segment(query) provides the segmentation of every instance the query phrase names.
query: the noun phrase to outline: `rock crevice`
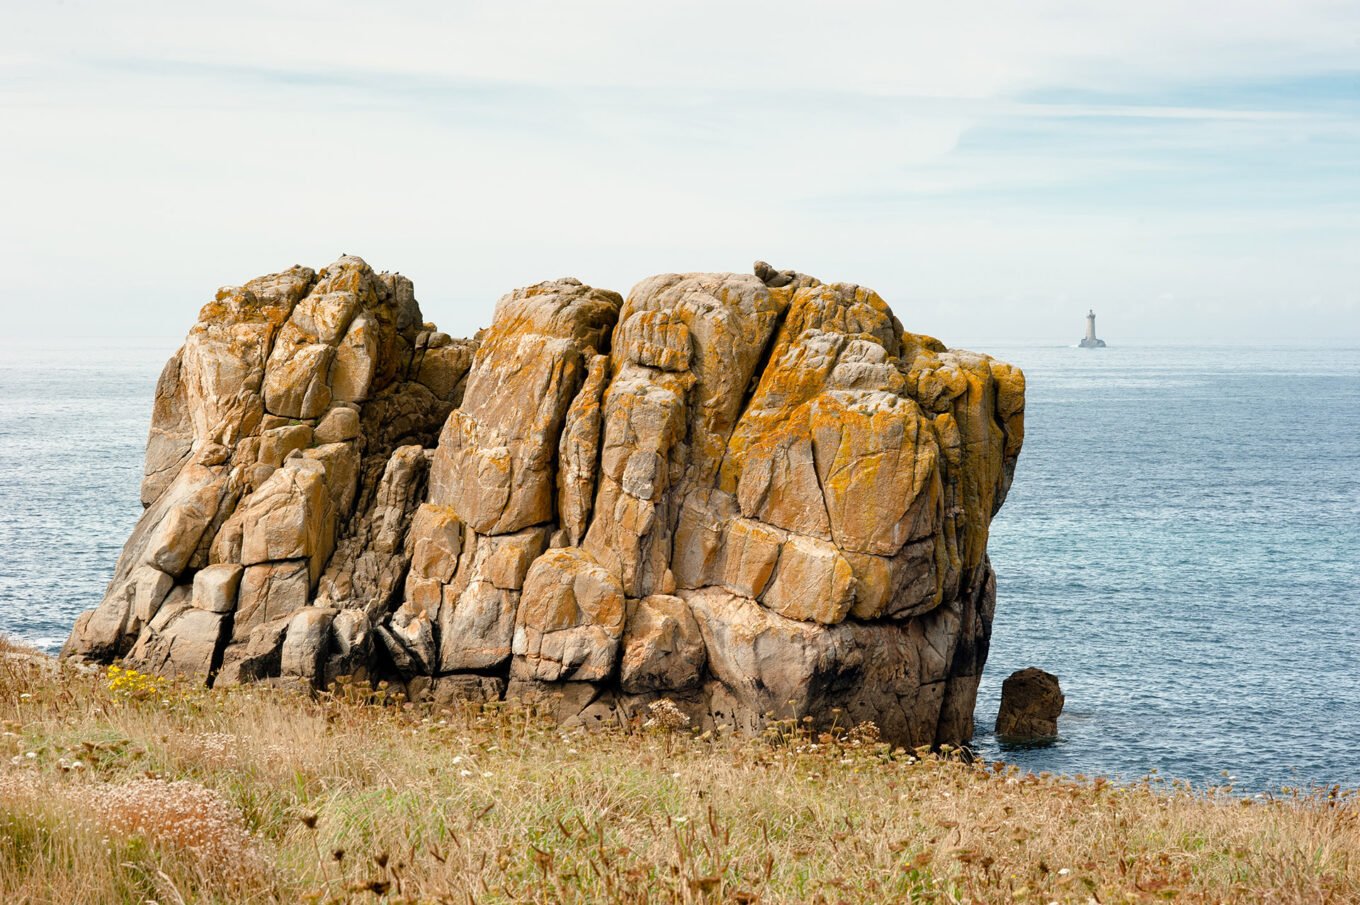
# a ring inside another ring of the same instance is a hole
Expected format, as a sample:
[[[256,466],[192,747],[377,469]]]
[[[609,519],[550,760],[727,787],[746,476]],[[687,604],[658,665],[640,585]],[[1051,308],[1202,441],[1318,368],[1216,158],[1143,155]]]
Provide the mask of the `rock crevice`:
[[[873,290],[765,267],[763,274],[664,274],[640,282],[626,298],[564,278],[507,294],[476,341],[453,340],[424,321],[410,281],[347,256],[318,272],[300,266],[219,292],[165,368],[156,390],[142,492],[145,511],[124,548],[103,601],[78,619],[64,653],[223,683],[265,680],[320,688],[342,674],[402,681],[413,697],[550,695],[564,722],[628,720],[661,695],[672,699],[699,724],[757,729],[768,717],[871,720],[894,742],[913,745],[966,742],[994,609],[995,583],[986,552],[987,530],[1009,487],[1023,438],[1024,376],[1015,367],[908,332]]]

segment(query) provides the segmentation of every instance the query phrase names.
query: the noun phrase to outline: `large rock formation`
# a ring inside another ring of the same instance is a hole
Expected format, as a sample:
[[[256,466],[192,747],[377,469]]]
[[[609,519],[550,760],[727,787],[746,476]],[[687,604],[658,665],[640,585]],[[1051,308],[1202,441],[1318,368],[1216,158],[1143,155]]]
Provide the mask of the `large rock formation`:
[[[668,274],[642,281],[627,298],[564,278],[507,294],[476,341],[453,340],[424,323],[409,281],[348,256],[318,273],[299,267],[218,292],[165,370],[157,389],[142,495],[146,510],[125,547],[102,604],[80,617],[64,652],[223,683],[268,680],[320,686],[343,674],[400,679],[414,696],[549,696],[563,721],[626,720],[659,696],[674,699],[697,723],[754,729],[771,716],[877,722],[887,739],[911,745],[966,742],[996,596],[986,548],[990,520],[1004,500],[1023,437],[1024,378],[1016,368],[906,331],[874,291],[766,267],[766,275]]]

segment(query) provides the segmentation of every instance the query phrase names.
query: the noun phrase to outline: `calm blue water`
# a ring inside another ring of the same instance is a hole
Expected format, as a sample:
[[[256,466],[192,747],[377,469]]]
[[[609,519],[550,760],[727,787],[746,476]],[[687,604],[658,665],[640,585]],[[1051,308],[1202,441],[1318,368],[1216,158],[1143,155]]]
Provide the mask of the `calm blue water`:
[[[978,708],[978,743],[986,757],[1010,759],[1031,769],[1138,777],[1152,771],[1202,784],[1222,781],[1226,769],[1244,790],[1331,783],[1360,787],[1360,350],[1132,348],[1089,351],[1066,348],[979,346],[1026,369],[1028,380],[1027,440],[1010,498],[994,525],[991,547],[1000,593],[992,650]],[[0,629],[55,650],[77,612],[96,603],[140,508],[137,496],[154,380],[174,344],[168,341],[116,349],[57,350],[0,348]],[[1057,746],[1000,752],[989,733],[1004,676],[1032,664],[1060,675],[1068,701]]]
[[[100,345],[54,348],[0,346],[0,632],[18,636],[49,650],[59,649],[77,613],[98,603],[123,543],[140,514],[139,493],[144,453],[156,378],[177,344],[170,342],[134,344],[115,349]]]
[[[1028,383],[1026,443],[1009,500],[995,522],[990,549],[998,577],[998,608],[991,652],[977,713],[982,751],[1040,770],[1138,776],[1153,771],[1199,783],[1222,782],[1225,769],[1246,789],[1333,783],[1360,787],[1360,350],[1142,348],[1091,350],[993,347],[987,350],[1024,367]],[[1068,700],[1059,745],[1048,749],[999,752],[989,733],[1004,676],[1030,664],[1058,673]]]

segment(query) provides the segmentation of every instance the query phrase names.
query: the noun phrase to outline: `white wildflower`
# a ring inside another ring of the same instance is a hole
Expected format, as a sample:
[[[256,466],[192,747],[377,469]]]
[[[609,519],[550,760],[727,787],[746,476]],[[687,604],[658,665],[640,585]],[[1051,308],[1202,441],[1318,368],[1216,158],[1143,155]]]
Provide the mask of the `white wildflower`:
[[[220,876],[248,876],[260,869],[262,864],[253,840],[235,806],[218,792],[193,782],[153,779],[105,785],[91,799],[92,810],[97,819],[120,836],[139,835],[192,856]]]
[[[673,732],[685,729],[690,725],[690,719],[673,701],[664,698],[651,703],[648,708],[652,718],[648,723],[653,723],[667,731]]]

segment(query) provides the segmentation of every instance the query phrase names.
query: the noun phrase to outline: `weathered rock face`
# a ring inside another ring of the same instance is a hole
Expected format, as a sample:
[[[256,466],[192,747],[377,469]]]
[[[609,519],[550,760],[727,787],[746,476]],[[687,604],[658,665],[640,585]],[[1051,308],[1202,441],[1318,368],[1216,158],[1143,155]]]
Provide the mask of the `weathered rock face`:
[[[103,603],[79,618],[65,652],[224,682],[276,679],[318,686],[346,673],[402,679],[414,695],[554,695],[564,721],[624,720],[658,697],[671,697],[699,723],[756,728],[770,716],[871,720],[900,744],[960,743],[971,736],[975,690],[986,654],[996,588],[985,550],[990,520],[1005,499],[1023,437],[1024,376],[1011,366],[907,332],[873,291],[793,273],[660,275],[641,282],[627,298],[564,278],[507,294],[477,341],[454,341],[423,322],[409,281],[348,256],[317,273],[300,267],[218,293],[157,385],[142,497],[147,509],[126,545]]]

